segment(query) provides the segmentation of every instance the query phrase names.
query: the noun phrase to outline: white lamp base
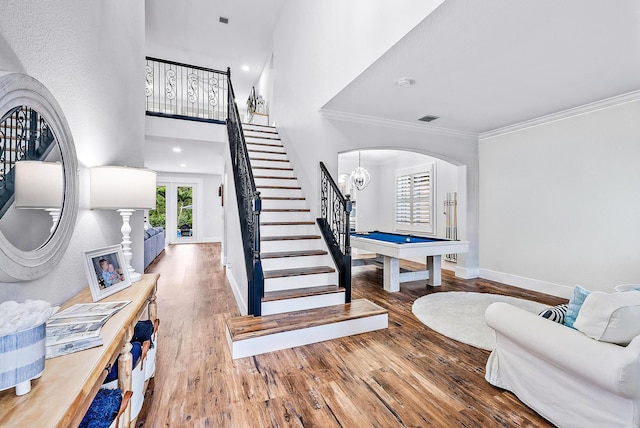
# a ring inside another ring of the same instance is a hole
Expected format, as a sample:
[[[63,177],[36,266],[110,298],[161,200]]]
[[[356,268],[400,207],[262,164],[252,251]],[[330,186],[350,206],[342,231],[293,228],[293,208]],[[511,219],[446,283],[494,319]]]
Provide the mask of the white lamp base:
[[[142,276],[140,273],[135,272],[134,268],[131,265],[131,260],[133,255],[131,251],[131,245],[130,232],[131,234],[130,218],[135,210],[131,209],[120,209],[116,211],[120,212],[123,222],[123,224],[121,228],[121,232],[123,236],[122,244],[126,265],[125,269],[129,270],[128,271],[131,282],[136,282],[141,280]]]

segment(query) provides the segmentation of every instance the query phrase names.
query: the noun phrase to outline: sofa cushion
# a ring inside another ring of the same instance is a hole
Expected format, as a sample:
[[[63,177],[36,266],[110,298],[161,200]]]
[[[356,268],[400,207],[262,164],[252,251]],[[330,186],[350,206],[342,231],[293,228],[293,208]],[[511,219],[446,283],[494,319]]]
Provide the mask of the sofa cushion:
[[[568,308],[568,304],[563,304],[545,309],[538,314],[539,316],[543,317],[560,324],[564,324],[565,316]]]
[[[625,346],[640,334],[640,291],[627,291],[609,294],[601,292],[594,292],[586,297],[579,314],[574,324],[575,328],[593,339]]]
[[[590,291],[584,288],[579,285],[576,285],[573,290],[572,295],[568,304],[568,308],[564,320],[564,325],[569,327],[574,328],[574,323],[578,315],[582,305],[585,299],[590,293]]]

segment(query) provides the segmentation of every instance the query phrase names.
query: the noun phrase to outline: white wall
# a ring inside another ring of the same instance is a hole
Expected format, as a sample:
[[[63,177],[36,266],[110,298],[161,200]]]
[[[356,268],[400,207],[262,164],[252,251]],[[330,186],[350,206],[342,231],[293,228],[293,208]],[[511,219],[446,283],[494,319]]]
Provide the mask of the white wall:
[[[83,251],[121,242],[121,217],[114,211],[90,211],[88,193],[88,167],[100,165],[116,165],[143,166],[142,145],[144,138],[144,81],[142,71],[144,67],[144,3],[125,0],[61,0],[57,1],[35,0],[27,4],[17,1],[3,1],[0,16],[0,69],[27,73],[42,82],[56,98],[68,122],[74,139],[80,167],[80,207],[75,230],[68,249],[59,266],[43,278],[35,281],[9,284],[0,283],[0,301],[8,300],[43,299],[56,303],[64,302],[88,285],[83,266]],[[142,212],[136,212],[132,218],[133,266],[141,273],[143,262],[143,243]]]
[[[381,0],[344,2],[333,0],[320,2],[289,2],[285,4],[274,33],[274,100],[271,120],[275,120],[297,176],[307,195],[313,214],[318,214],[319,161],[324,161],[332,174],[337,177],[337,153],[360,148],[382,148],[407,149],[450,161],[456,165],[466,165],[465,187],[469,193],[461,238],[471,241],[470,253],[460,259],[457,274],[469,277],[477,276],[478,262],[477,138],[467,135],[436,132],[426,133],[425,128],[393,126],[387,122],[372,121],[367,124],[323,119],[318,111],[326,102],[438,6],[440,1],[431,2],[409,1],[399,8],[395,2]]]
[[[566,296],[575,283],[593,290],[611,291],[615,285],[622,283],[640,283],[640,192],[637,187],[640,182],[640,119],[640,100],[480,141],[480,202],[481,276]]]
[[[256,95],[261,95],[266,102],[267,113],[270,113],[273,100],[274,96],[273,87],[273,57],[272,55],[265,64],[258,80],[255,86],[256,91]]]
[[[157,180],[160,185],[167,185],[166,199],[168,211],[166,219],[167,225],[167,243],[187,242],[182,238],[177,240],[177,207],[171,198],[175,193],[178,186],[194,185],[196,189],[194,199],[195,214],[194,219],[194,237],[189,242],[203,243],[208,242],[221,242],[223,232],[223,208],[221,204],[221,199],[218,195],[218,189],[222,181],[222,176],[217,174],[195,174],[159,173]]]

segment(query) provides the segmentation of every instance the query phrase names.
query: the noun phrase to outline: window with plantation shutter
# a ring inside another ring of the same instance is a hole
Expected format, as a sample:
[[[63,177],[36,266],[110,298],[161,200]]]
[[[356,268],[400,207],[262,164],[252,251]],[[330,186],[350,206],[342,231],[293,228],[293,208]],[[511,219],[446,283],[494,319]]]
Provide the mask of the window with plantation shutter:
[[[434,168],[434,164],[430,164],[405,170],[396,171],[396,185],[395,216],[396,228],[402,230],[417,231],[429,233],[433,233],[435,229],[433,210]]]

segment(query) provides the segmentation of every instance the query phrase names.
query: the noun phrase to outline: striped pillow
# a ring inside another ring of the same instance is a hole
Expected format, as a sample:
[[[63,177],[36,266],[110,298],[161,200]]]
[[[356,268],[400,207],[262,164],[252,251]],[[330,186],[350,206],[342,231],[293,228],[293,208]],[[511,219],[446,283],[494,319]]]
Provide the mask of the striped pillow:
[[[568,304],[562,304],[552,307],[548,308],[539,313],[538,315],[544,318],[546,318],[557,323],[564,324],[564,319],[568,308]]]

